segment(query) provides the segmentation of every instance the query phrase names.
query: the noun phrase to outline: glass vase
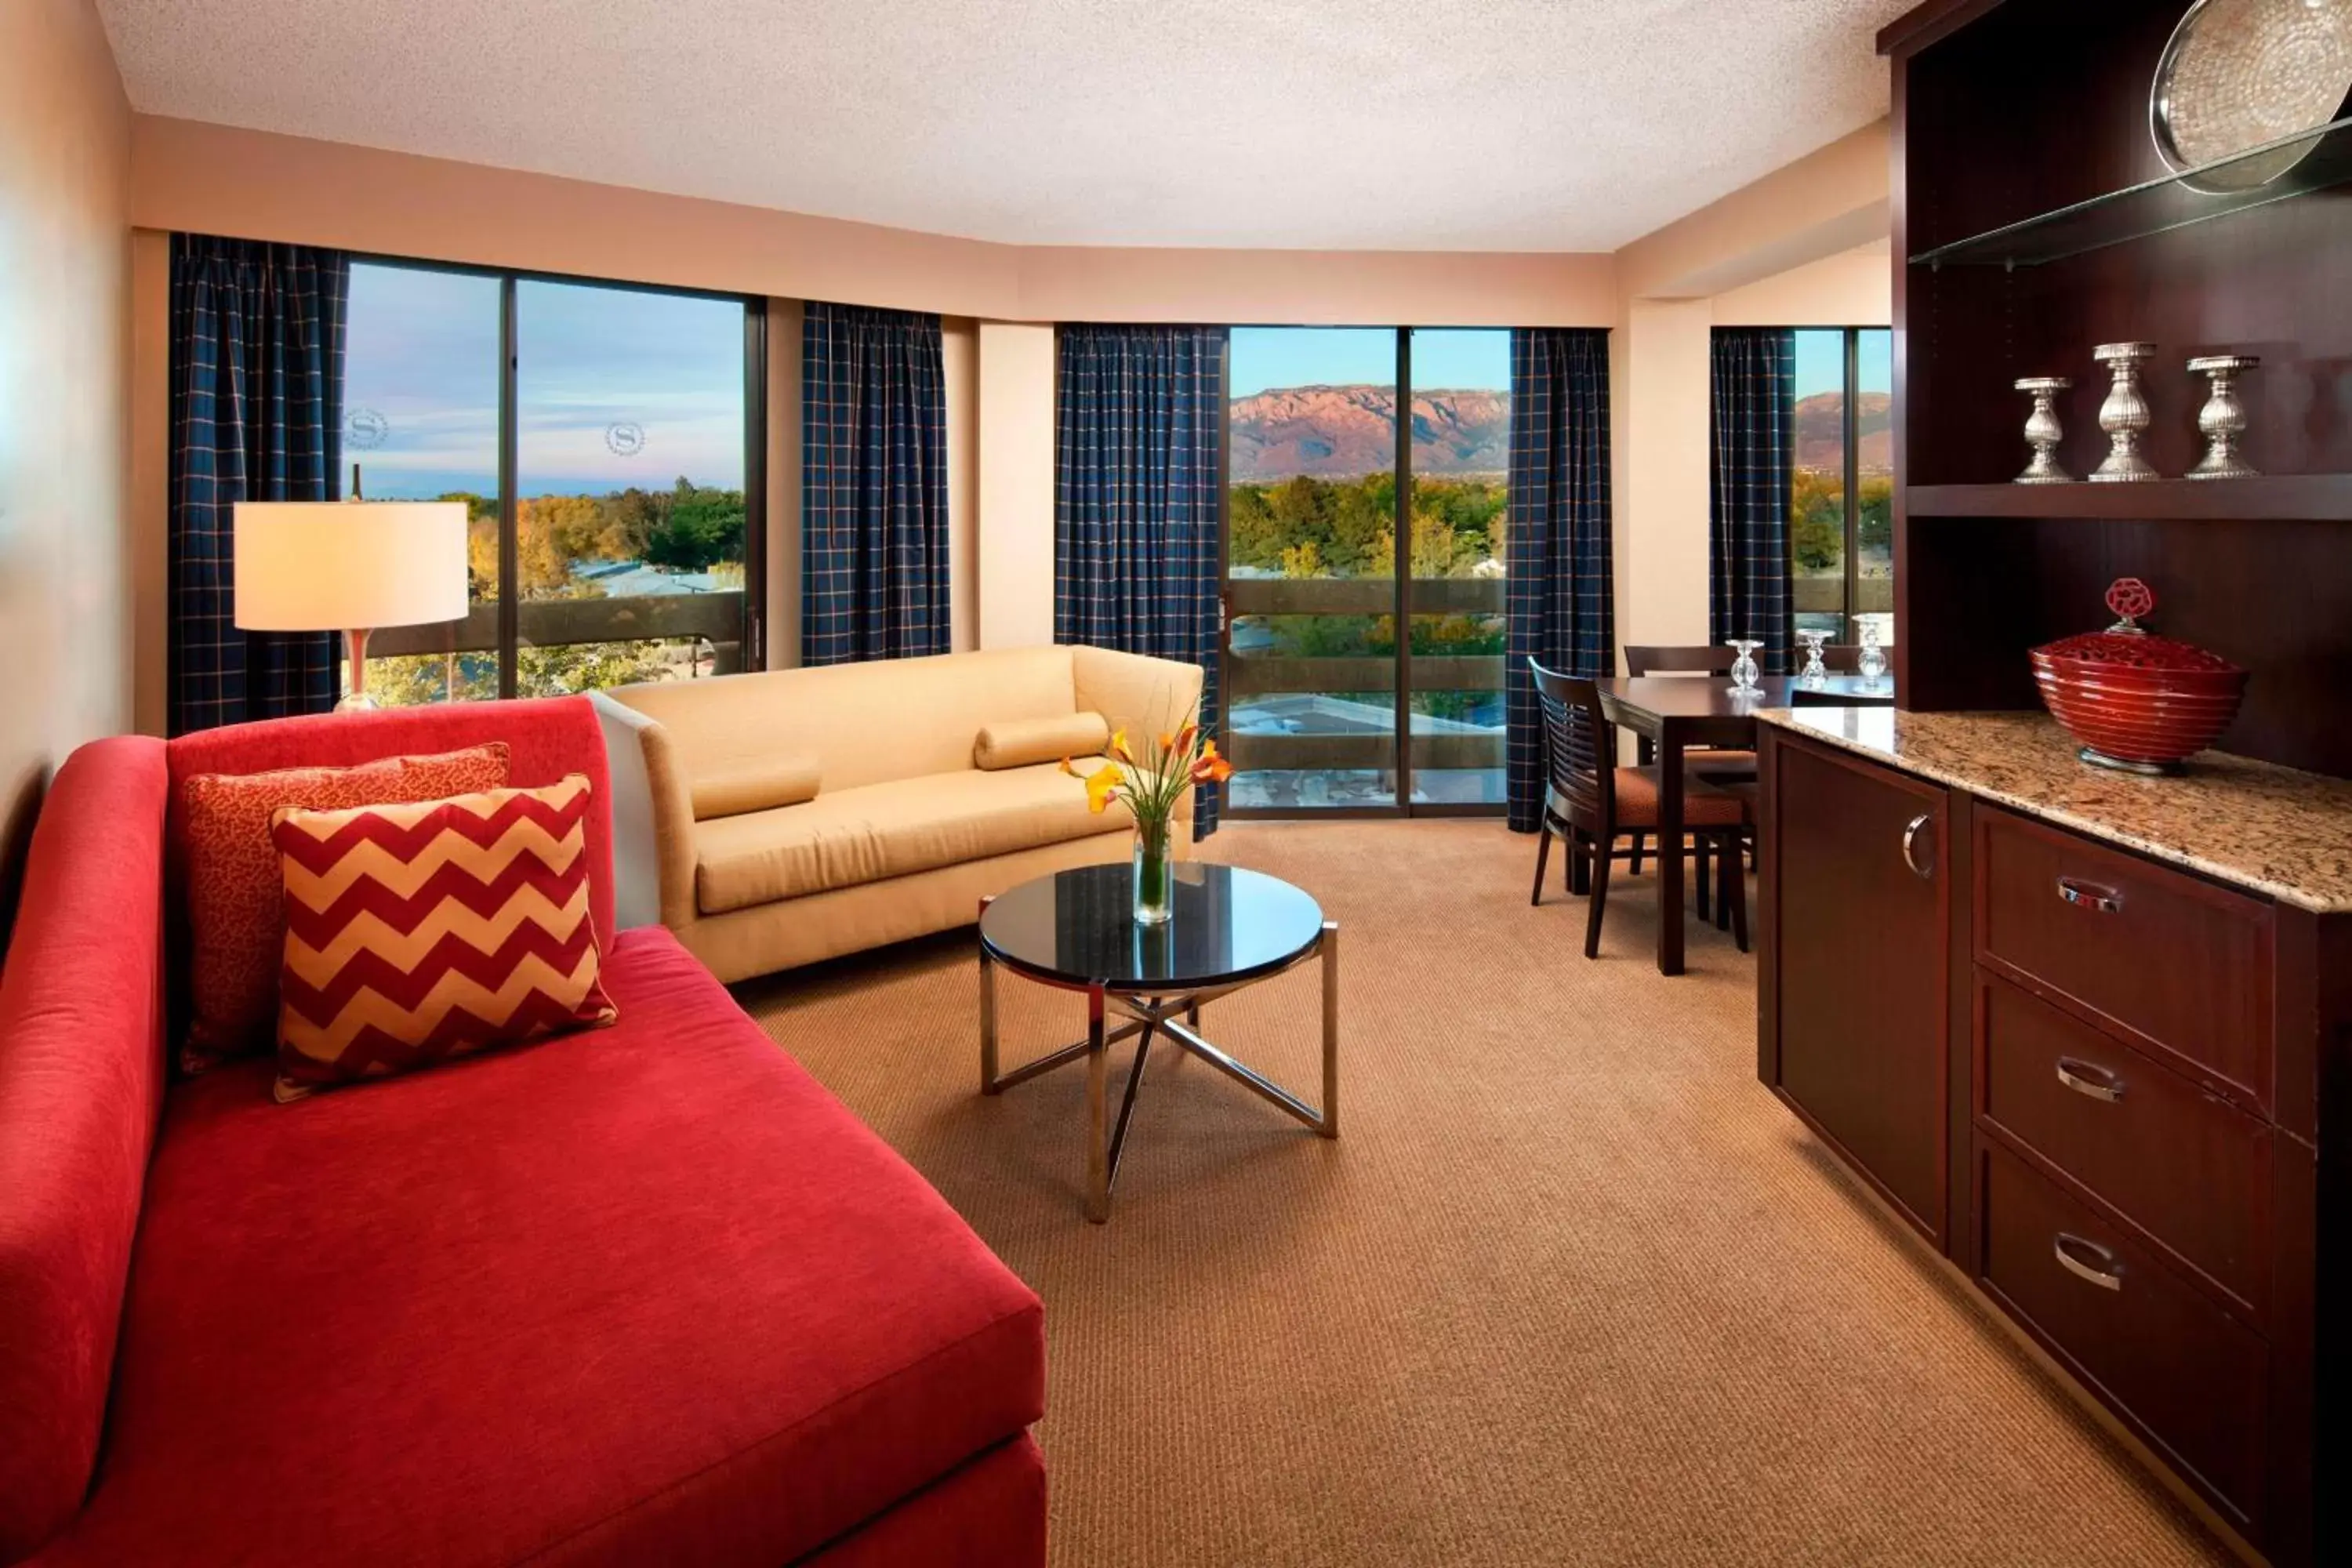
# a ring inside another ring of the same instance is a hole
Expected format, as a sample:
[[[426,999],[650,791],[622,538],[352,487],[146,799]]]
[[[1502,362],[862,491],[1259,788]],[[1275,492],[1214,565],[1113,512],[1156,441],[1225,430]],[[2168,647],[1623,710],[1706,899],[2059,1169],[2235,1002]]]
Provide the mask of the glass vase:
[[[1765,645],[1761,641],[1751,639],[1730,639],[1727,645],[1738,654],[1730,670],[1735,690],[1748,691],[1756,689],[1760,670],[1753,655]]]
[[[1863,619],[1860,629],[1860,647],[1857,658],[1857,671],[1866,687],[1874,689],[1881,683],[1887,670],[1887,659],[1881,645],[1877,625],[1874,620]]]
[[[1133,850],[1134,922],[1139,926],[1155,926],[1169,921],[1172,913],[1172,877],[1170,821],[1138,821],[1135,830]]]

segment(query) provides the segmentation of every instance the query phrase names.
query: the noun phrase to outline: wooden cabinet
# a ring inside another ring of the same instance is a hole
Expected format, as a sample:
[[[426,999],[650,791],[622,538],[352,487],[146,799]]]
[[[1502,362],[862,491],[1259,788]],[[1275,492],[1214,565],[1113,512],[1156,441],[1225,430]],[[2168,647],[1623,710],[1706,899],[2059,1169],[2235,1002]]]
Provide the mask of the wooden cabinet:
[[[2332,1290],[2346,1279],[2352,1174],[2325,1157],[2323,1108],[2352,1100],[2352,916],[2312,914],[2022,815],[1770,723],[1761,744],[1759,1076],[1981,1294],[2115,1416],[2220,1523],[2280,1563],[2347,1560],[2352,1521],[2329,1479],[2347,1479],[2352,1392],[2327,1347],[2352,1329]]]
[[[1948,1235],[1948,942],[1951,905],[1946,791],[1828,750],[1783,745],[1764,801],[1776,826],[1763,837],[1768,856],[1778,852],[1777,874],[1765,873],[1778,910],[1765,921],[1780,940],[1769,965],[1776,979],[1764,1080],[1939,1247]]]

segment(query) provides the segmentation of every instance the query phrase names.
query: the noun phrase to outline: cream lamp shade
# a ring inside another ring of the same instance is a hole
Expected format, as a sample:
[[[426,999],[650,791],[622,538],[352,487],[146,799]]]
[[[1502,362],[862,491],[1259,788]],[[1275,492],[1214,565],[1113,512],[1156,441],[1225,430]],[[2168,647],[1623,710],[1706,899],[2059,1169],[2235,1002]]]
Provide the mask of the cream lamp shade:
[[[239,501],[234,510],[235,622],[239,628],[260,631],[336,631],[454,621],[468,615],[467,511],[464,502],[370,501],[275,502]]]
[[[272,632],[341,631],[345,635],[351,691],[341,707],[373,708],[365,694],[365,636],[374,628],[460,620],[468,615],[467,509],[463,502],[349,501],[236,503],[233,531],[235,623],[240,629]]]

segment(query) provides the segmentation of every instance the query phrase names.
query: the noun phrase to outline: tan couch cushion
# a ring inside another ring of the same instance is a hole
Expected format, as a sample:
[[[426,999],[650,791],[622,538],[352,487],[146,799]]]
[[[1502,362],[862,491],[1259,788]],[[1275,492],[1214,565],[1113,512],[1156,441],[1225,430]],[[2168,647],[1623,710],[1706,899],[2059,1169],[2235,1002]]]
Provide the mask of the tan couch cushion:
[[[820,789],[821,769],[812,757],[782,757],[772,760],[741,762],[695,776],[691,784],[691,807],[696,820],[709,820],[802,804],[816,797]]]
[[[1021,720],[986,725],[981,729],[974,743],[973,763],[977,768],[992,771],[1058,762],[1067,758],[1101,755],[1109,742],[1110,727],[1101,714],[1087,710],[1065,717]]]
[[[1049,764],[992,772],[968,770],[828,792],[803,805],[698,824],[696,833],[698,907],[707,916],[1103,833],[1126,831],[1132,822],[1119,806],[1097,816],[1088,811],[1084,785]]]

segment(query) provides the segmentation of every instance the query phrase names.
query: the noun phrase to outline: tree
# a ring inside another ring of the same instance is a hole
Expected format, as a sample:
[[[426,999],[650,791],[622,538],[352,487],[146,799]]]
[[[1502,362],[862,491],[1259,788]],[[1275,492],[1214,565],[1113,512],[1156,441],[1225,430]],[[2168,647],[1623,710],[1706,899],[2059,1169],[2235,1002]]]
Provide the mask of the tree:
[[[668,500],[669,504],[646,538],[642,556],[651,564],[676,571],[702,572],[724,562],[741,562],[747,514],[741,491],[698,489],[682,476]]]

